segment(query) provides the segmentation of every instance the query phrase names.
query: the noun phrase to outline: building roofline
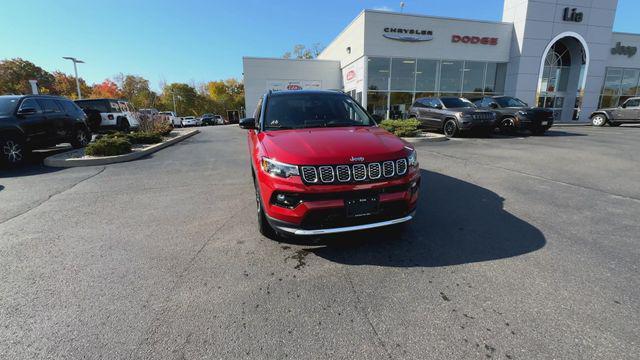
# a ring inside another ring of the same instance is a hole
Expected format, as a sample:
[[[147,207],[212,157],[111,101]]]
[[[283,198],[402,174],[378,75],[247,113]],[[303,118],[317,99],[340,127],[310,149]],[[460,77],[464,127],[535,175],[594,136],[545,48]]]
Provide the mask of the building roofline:
[[[362,11],[365,12],[383,14],[388,14],[404,16],[418,17],[431,19],[442,20],[448,20],[469,22],[473,22],[493,24],[498,24],[511,25],[514,23],[510,22],[496,21],[484,20],[466,19],[462,18],[448,17],[433,16],[420,14],[410,13],[404,13],[387,11],[379,10],[367,9]]]
[[[339,60],[321,59],[316,58],[310,59],[302,59],[292,58],[286,59],[288,58],[270,57],[265,57],[247,56],[243,56],[242,58],[243,60],[247,59],[258,60],[274,60],[295,61],[317,61],[336,62],[340,62]]]
[[[363,16],[366,10],[363,10],[359,12],[357,16],[353,18],[351,22],[340,31],[326,47],[322,50],[318,56],[318,57],[322,55],[326,50],[328,48],[344,33],[348,30],[347,29],[351,27],[355,22],[357,20],[362,16]]]
[[[618,32],[614,31],[611,33],[616,34],[627,35],[640,36],[640,33],[621,32]]]

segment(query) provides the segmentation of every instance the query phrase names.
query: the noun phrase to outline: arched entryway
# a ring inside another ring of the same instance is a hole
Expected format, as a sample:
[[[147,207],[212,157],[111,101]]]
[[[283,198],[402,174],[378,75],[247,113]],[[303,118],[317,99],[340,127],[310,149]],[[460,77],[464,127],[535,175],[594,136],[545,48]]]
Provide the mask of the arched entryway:
[[[585,80],[589,62],[589,53],[585,40],[577,33],[563,33],[554,38],[548,45],[543,54],[540,69],[537,96],[537,106],[554,109],[556,121],[565,121],[578,120],[583,96]]]

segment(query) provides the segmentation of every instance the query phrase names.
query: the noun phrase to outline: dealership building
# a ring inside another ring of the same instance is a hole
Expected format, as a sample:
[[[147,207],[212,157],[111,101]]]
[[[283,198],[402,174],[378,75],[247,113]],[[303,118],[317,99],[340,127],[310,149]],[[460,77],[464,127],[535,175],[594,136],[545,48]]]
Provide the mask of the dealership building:
[[[616,106],[629,97],[639,95],[640,57],[637,52],[640,41],[640,34],[612,32],[618,0],[505,0],[501,22],[448,18],[370,10],[362,11],[314,60],[303,60],[245,57],[243,61],[246,113],[251,117],[259,97],[268,90],[299,89],[336,89],[349,93],[371,112],[393,118],[404,118],[415,98],[431,96],[459,96],[475,98],[487,95],[508,95],[517,97],[529,104],[554,109],[557,122],[587,122],[591,112],[599,107]]]

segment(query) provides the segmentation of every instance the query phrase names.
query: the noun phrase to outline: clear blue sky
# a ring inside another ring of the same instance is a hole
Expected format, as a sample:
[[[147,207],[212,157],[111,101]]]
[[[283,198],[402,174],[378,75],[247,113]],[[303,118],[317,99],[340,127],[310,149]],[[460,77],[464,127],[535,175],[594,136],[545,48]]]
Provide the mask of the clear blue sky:
[[[242,56],[279,57],[297,43],[310,45],[317,42],[327,45],[363,8],[399,11],[399,1],[375,0],[270,0],[201,1],[189,0],[108,0],[4,0],[0,14],[0,59],[18,57],[32,61],[49,71],[57,70],[72,73],[72,65],[60,57],[73,55],[87,62],[79,67],[80,75],[90,83],[99,82],[118,73],[141,75],[149,79],[153,88],[157,89],[161,80],[168,82],[200,82],[242,76]],[[405,12],[441,16],[486,20],[501,20],[503,0],[406,0]],[[640,0],[620,0],[614,27],[615,31],[640,33],[637,16],[640,12]]]

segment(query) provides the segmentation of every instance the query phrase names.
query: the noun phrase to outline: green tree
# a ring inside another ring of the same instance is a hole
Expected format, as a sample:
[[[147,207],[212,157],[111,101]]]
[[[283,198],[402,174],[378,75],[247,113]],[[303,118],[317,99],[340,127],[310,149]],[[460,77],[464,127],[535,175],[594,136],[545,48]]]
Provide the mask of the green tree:
[[[121,91],[125,99],[129,100],[136,108],[147,108],[155,106],[157,94],[150,89],[148,80],[140,76],[130,75],[123,76],[121,73],[118,77],[121,78],[121,86],[120,84]]]
[[[0,94],[31,94],[31,87],[28,80],[37,80],[40,93],[50,93],[53,89],[55,80],[53,75],[31,62],[18,58],[8,59],[0,61]]]
[[[172,83],[164,87],[159,103],[161,108],[164,110],[173,110],[173,99],[175,95],[176,109],[179,115],[191,115],[195,116],[202,115],[198,113],[199,109],[202,105],[201,100],[202,95],[198,94],[195,88],[185,83]]]

